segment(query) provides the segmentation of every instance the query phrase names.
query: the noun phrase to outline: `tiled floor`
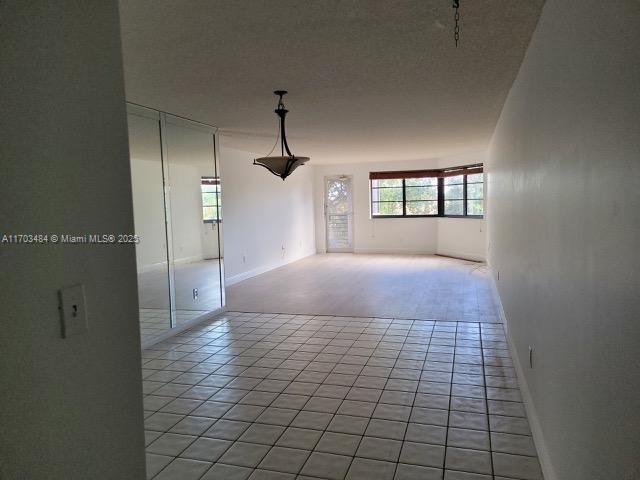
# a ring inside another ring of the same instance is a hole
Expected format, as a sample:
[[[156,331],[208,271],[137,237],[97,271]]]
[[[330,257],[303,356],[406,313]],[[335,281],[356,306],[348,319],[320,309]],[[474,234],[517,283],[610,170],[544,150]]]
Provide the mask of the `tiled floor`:
[[[303,316],[230,312],[142,352],[146,418],[148,477],[160,480],[312,479],[423,480],[542,479],[501,324],[320,316]]]
[[[141,338],[142,342],[149,340],[167,331],[170,327],[170,313],[168,309],[140,308],[139,312]],[[181,325],[187,322],[192,321],[199,317],[211,313],[207,310],[178,310],[176,313],[176,324]]]
[[[281,313],[367,317],[373,316],[433,320],[484,322],[500,322],[499,314],[494,298],[486,264],[433,255],[331,254],[313,255],[227,287],[226,292],[226,304],[229,310],[252,312],[276,311]]]

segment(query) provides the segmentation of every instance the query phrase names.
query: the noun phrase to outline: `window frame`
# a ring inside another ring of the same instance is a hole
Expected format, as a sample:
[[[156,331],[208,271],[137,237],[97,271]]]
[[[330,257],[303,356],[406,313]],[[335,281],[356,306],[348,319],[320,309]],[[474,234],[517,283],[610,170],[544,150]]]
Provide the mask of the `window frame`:
[[[484,171],[482,174],[482,182],[471,182],[471,185],[482,184],[482,198],[475,198],[469,199],[468,194],[468,184],[469,186],[468,177],[469,173],[464,175],[464,205],[463,209],[464,215],[462,216],[458,216],[456,217],[475,218],[484,218],[484,210],[485,190],[484,186],[485,182],[484,175]],[[483,215],[472,215],[468,214],[468,200],[481,200],[483,205]]]
[[[439,213],[431,214],[415,215],[407,214],[407,202],[436,202],[439,212],[440,208],[440,182],[436,185],[437,193],[437,200],[407,200],[406,187],[407,189],[406,178],[398,178],[398,180],[402,180],[402,187],[373,187],[372,180],[370,180],[370,210],[371,218],[414,218],[435,217],[439,216]],[[372,191],[375,189],[379,189],[383,188],[402,188],[402,200],[394,201],[374,201]],[[374,203],[397,203],[402,202],[402,215],[373,215],[373,207]],[[431,189],[434,186],[424,186]],[[425,177],[429,179],[433,177]]]
[[[220,177],[202,176],[200,183],[201,189],[200,193],[201,205],[202,212],[201,213],[202,222],[206,224],[215,223],[222,223],[221,215],[220,200],[221,194],[220,185],[221,187]],[[205,205],[203,195],[205,193],[216,193],[216,205]],[[204,208],[210,208],[215,206],[216,210],[216,219],[204,219]],[[201,187],[205,185],[212,185],[216,187],[216,192],[203,192]]]
[[[373,190],[383,188],[401,188],[399,187],[373,187],[373,181],[378,179],[370,178],[369,183],[370,205],[370,219],[387,218],[459,218],[484,219],[484,171],[480,172],[474,171],[470,173],[465,173],[465,170],[483,168],[483,164],[470,165],[429,171],[428,175],[423,175],[420,177],[411,177],[411,171],[395,172],[389,172],[389,174],[397,173],[399,176],[394,179],[391,175],[386,179],[391,179],[402,180],[402,215],[380,215],[374,214],[374,203],[397,203],[395,202],[373,201]],[[437,178],[437,214],[415,215],[407,214],[407,209],[406,180],[413,178]],[[451,214],[445,214],[445,178],[449,176],[456,176],[463,175],[463,199],[454,199],[463,202],[463,214],[459,215]],[[482,182],[471,182],[471,184],[483,184],[483,215],[472,215],[467,213],[468,209],[467,205],[468,201],[468,175],[473,175],[479,173],[483,173]],[[456,175],[449,175],[457,170],[461,171]]]

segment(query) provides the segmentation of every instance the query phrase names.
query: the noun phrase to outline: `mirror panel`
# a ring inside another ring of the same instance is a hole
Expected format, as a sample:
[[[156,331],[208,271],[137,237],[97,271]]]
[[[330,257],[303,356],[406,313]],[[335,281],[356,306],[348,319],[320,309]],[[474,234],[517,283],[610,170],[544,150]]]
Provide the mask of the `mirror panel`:
[[[134,230],[140,241],[136,245],[136,261],[138,277],[138,288],[141,336],[143,343],[171,329],[170,314],[171,310],[167,248],[167,233],[166,229],[162,155],[159,116],[158,112],[137,107],[128,107],[128,121],[132,190],[134,217]]]
[[[186,326],[201,316],[221,309],[224,305],[224,281],[222,253],[222,199],[216,145],[216,128],[137,105],[127,104],[135,233],[140,240],[136,247],[141,339],[144,344],[149,345],[170,334],[171,328]]]
[[[166,114],[165,121],[166,145],[171,216],[170,226],[172,250],[175,299],[175,317],[177,326],[222,307],[219,229],[221,219],[220,198],[220,180],[217,174],[215,148],[215,129]]]

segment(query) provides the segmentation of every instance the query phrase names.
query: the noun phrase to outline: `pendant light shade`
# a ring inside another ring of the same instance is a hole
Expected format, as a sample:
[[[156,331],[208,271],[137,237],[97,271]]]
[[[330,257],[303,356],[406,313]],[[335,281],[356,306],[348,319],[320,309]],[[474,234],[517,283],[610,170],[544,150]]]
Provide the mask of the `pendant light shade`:
[[[258,165],[265,168],[275,175],[285,180],[295,169],[311,159],[308,157],[295,156],[291,151],[287,143],[285,128],[285,118],[288,111],[284,107],[282,97],[288,92],[283,90],[278,90],[273,93],[279,97],[278,105],[275,111],[279,118],[279,136],[281,147],[281,156],[270,156],[271,152],[266,156],[254,159],[254,165]]]

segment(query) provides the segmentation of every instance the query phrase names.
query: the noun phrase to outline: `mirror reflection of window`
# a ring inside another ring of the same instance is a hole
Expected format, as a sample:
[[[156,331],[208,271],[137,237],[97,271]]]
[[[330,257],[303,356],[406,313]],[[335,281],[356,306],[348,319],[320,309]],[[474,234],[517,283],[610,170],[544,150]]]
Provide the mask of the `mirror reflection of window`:
[[[202,207],[204,223],[216,223],[221,220],[220,201],[220,181],[219,177],[202,177],[201,180]]]

